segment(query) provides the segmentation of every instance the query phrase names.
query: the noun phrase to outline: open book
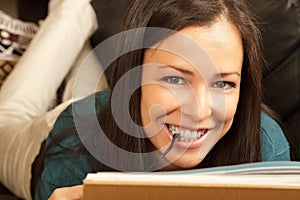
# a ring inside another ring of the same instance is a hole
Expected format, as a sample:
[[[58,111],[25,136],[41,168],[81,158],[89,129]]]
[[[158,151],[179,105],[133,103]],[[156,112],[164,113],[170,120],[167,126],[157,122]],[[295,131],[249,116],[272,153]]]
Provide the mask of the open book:
[[[279,199],[300,199],[300,162],[273,162],[265,162],[202,169],[187,170],[170,172],[127,173],[119,172],[101,172],[93,174],[88,174],[84,182],[84,200],[97,199],[151,199],[161,199],[165,200],[170,199],[174,200],[179,199],[202,199],[264,199],[270,199],[274,200]]]

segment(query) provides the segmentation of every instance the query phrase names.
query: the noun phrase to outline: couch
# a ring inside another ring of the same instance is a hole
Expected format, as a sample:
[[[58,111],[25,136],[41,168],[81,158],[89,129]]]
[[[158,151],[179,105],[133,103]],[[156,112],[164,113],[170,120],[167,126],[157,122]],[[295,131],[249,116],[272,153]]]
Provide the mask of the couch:
[[[248,0],[253,11],[257,17],[263,40],[263,51],[266,62],[263,70],[264,102],[274,110],[278,114],[281,119],[283,128],[291,148],[291,156],[292,160],[300,161],[300,2],[296,0],[266,0],[260,1],[252,0]]]

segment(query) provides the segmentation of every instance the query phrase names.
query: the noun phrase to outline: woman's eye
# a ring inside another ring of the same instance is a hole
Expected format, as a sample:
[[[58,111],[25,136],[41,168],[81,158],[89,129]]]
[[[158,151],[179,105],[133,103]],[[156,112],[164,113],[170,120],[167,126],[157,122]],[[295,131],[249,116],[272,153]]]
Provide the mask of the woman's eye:
[[[227,90],[225,89],[230,89],[235,87],[235,84],[232,82],[220,81],[218,81],[213,84],[213,88],[217,88]]]
[[[186,80],[184,78],[176,76],[166,76],[168,77],[164,77],[161,79],[169,84],[183,85],[186,84]]]

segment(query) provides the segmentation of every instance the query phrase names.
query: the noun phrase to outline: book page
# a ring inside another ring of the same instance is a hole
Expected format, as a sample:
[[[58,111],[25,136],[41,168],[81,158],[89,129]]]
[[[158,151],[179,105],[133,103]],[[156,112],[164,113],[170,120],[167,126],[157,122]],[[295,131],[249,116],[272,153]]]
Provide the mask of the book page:
[[[222,167],[218,167],[202,169],[186,170],[170,172],[147,172],[143,173],[105,172],[101,172],[87,175],[86,180],[91,181],[117,183],[143,183],[148,184],[152,183],[169,184],[224,184],[266,186],[292,186],[300,189],[300,162],[264,162],[262,163],[256,163],[237,165]]]

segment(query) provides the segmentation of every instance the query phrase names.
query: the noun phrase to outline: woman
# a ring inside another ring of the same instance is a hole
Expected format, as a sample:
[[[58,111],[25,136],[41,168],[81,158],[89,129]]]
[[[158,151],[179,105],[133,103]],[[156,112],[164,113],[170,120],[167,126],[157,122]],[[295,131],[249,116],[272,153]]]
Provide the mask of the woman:
[[[272,160],[289,160],[289,146],[279,126],[267,114],[262,114],[261,101],[261,60],[258,32],[243,1],[199,0],[154,0],[150,1],[136,0],[132,5],[124,24],[125,33],[120,35],[120,47],[116,53],[122,55],[111,65],[114,71],[111,79],[112,87],[111,92],[100,92],[74,103],[61,113],[36,163],[36,171],[34,188],[36,199],[47,199],[56,188],[80,185],[88,172],[112,170],[129,171],[176,170]],[[81,198],[81,185],[76,187],[59,189],[52,194],[51,199],[59,199],[71,193],[70,199]],[[109,58],[103,56],[104,63],[110,64],[114,54]]]

